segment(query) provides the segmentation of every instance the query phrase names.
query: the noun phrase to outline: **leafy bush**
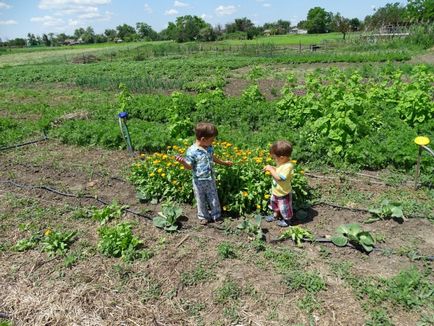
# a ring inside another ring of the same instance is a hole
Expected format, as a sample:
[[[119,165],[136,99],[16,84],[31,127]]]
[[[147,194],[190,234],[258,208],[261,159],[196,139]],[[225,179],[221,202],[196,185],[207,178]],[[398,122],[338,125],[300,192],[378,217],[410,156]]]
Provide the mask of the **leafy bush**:
[[[177,206],[172,203],[167,203],[162,206],[162,212],[158,212],[158,216],[154,217],[153,222],[154,225],[165,230],[169,232],[176,231],[179,225],[177,224],[178,220],[182,213],[182,208]]]
[[[299,226],[292,226],[285,230],[279,237],[279,239],[292,239],[298,247],[302,247],[302,241],[307,239],[308,240],[313,240],[314,238],[313,234],[310,231],[303,228]]]
[[[100,222],[101,226],[113,219],[119,218],[122,216],[123,212],[128,206],[120,206],[115,202],[114,202],[110,205],[108,205],[100,209],[94,209],[91,214],[93,219]]]
[[[265,165],[271,163],[271,158],[264,151],[259,149],[251,150],[238,148],[227,142],[216,143],[216,155],[223,160],[230,160],[234,162],[234,166],[228,167],[216,166],[216,180],[220,200],[224,212],[242,215],[254,212],[265,212],[268,208],[268,202],[271,185],[271,176],[261,171]],[[133,164],[130,179],[136,186],[140,198],[149,201],[153,200],[170,199],[178,202],[193,203],[193,192],[190,171],[186,171],[182,165],[175,161],[175,155],[184,155],[185,148],[175,145],[167,147],[167,153],[155,153],[146,157],[143,161]],[[312,196],[311,190],[304,175],[304,171],[296,161],[292,161],[295,166],[292,180],[294,209],[298,209],[307,207]]]
[[[49,229],[45,231],[44,236],[42,240],[43,247],[43,251],[48,252],[50,256],[58,254],[63,255],[67,252],[71,244],[76,240],[76,236],[77,232],[73,231],[60,232]]]
[[[98,247],[101,253],[109,257],[122,257],[126,261],[131,261],[139,256],[138,248],[142,243],[138,238],[134,236],[131,230],[131,225],[127,223],[122,223],[112,227],[101,227],[98,231],[100,238],[100,242],[98,243]]]
[[[331,240],[334,244],[341,247],[346,246],[349,242],[359,248],[361,248],[368,253],[372,251],[374,247],[375,242],[375,238],[367,231],[362,230],[359,224],[345,224],[339,226],[336,230],[338,234],[332,237]]]
[[[381,202],[381,203],[379,208],[375,208],[369,209],[369,212],[373,214],[373,217],[368,220],[368,222],[374,222],[372,221],[387,219],[392,218],[397,220],[401,223],[404,219],[403,208],[401,204],[402,203],[391,202],[386,199]]]

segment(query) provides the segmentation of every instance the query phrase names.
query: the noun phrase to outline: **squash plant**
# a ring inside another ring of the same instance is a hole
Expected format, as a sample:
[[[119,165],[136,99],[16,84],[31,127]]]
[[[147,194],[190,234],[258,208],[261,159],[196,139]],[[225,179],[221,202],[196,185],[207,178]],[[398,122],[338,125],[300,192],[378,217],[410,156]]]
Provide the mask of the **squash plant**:
[[[336,246],[343,247],[350,243],[359,249],[362,248],[365,252],[370,253],[373,249],[375,244],[375,240],[373,236],[367,231],[362,230],[359,224],[353,223],[341,225],[336,229],[337,235],[332,236],[331,240]]]
[[[280,235],[279,240],[282,240],[290,238],[294,241],[297,246],[298,247],[302,247],[302,246],[301,242],[306,239],[312,241],[314,238],[313,234],[310,231],[299,226],[291,226]]]
[[[394,202],[390,202],[390,201],[386,199],[381,202],[381,203],[379,208],[368,209],[370,210],[368,211],[374,215],[369,219],[368,219],[367,223],[373,222],[379,220],[389,219],[391,218],[397,220],[397,221],[402,223],[404,221],[404,217],[403,210],[401,203]]]
[[[255,218],[254,222],[250,221],[251,220],[244,219],[237,227],[238,229],[243,231],[246,233],[255,240],[261,240],[264,238],[264,234],[261,227],[261,222],[262,218],[260,215],[256,215]]]
[[[167,203],[162,205],[162,211],[158,212],[158,216],[154,217],[153,223],[156,227],[161,228],[169,232],[176,231],[179,227],[178,223],[178,219],[182,214],[182,208],[177,206],[172,203]]]

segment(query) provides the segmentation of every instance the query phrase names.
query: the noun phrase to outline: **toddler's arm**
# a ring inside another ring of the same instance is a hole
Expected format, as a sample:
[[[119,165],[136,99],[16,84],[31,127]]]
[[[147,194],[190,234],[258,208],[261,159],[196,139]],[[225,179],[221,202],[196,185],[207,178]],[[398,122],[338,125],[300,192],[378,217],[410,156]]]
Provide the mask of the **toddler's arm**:
[[[175,158],[175,160],[182,164],[186,169],[191,170],[192,168],[192,166],[188,163],[187,162],[182,156],[176,155]]]
[[[276,168],[270,165],[268,165],[263,168],[264,173],[265,172],[268,171],[276,181],[281,181],[282,179],[278,173],[277,175]]]
[[[222,160],[215,156],[213,156],[213,160],[215,163],[227,166],[232,166],[233,164],[233,162],[231,161],[226,161]]]

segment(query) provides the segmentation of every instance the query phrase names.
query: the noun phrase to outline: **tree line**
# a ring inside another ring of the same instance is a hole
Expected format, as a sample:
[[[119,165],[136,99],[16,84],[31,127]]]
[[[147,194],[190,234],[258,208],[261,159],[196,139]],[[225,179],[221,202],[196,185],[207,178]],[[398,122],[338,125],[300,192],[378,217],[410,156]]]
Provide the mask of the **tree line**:
[[[280,35],[290,33],[294,28],[289,21],[281,19],[275,22],[267,23],[261,26],[257,26],[248,18],[238,18],[224,26],[218,25],[214,27],[203,19],[196,16],[187,15],[178,17],[174,22],[169,22],[167,27],[158,33],[148,24],[144,22],[138,22],[135,27],[127,24],[120,25],[113,29],[106,29],[102,34],[96,34],[91,26],[84,28],[79,28],[75,30],[73,35],[48,33],[38,36],[32,33],[28,33],[26,38],[18,38],[4,42],[0,41],[0,45],[7,46],[56,46],[64,44],[71,44],[82,43],[86,44],[125,41],[126,42],[140,41],[173,40],[177,42],[200,41],[212,41],[228,39],[252,39],[260,35]],[[300,21],[297,25],[297,29],[303,29],[312,34],[317,33],[339,32],[343,34],[344,40],[347,32],[360,31],[368,31],[375,30],[383,26],[407,26],[415,24],[434,22],[434,0],[408,0],[405,6],[397,2],[388,4],[375,10],[374,14],[366,16],[363,22],[357,18],[347,18],[338,13],[327,12],[324,8],[316,7],[310,9],[305,20]]]

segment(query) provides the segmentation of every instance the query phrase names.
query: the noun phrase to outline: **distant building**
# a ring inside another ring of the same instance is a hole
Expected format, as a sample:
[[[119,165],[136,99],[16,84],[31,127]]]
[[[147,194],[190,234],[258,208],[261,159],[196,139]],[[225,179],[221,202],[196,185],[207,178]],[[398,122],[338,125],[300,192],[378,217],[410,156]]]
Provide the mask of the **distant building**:
[[[290,34],[307,34],[308,32],[307,30],[298,28],[296,27],[292,28],[290,28],[289,33]]]
[[[82,44],[82,43],[81,39],[77,40],[73,39],[65,39],[63,43],[63,45],[75,45]]]

